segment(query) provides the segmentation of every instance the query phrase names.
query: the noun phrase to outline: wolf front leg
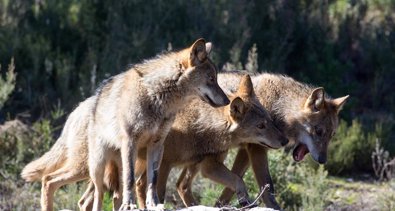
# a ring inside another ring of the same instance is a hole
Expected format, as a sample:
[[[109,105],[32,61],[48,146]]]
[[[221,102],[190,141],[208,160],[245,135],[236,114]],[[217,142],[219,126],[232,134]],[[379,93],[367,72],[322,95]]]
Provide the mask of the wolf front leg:
[[[147,148],[147,184],[146,205],[147,209],[152,210],[162,210],[163,208],[163,204],[159,205],[159,201],[157,193],[157,187],[158,173],[160,164],[163,154],[164,147],[163,145],[163,141],[160,137],[158,140],[151,141]]]
[[[197,204],[193,196],[192,189],[192,184],[193,180],[198,172],[199,168],[198,169],[197,164],[193,164],[184,168],[181,174],[180,175],[176,185],[177,186],[177,190],[185,206],[189,207],[192,206],[197,205]]]
[[[134,202],[133,191],[133,187],[135,182],[134,175],[134,164],[136,159],[137,149],[137,144],[138,137],[134,136],[132,138],[125,136],[122,140],[121,152],[122,168],[122,184],[123,188],[122,195],[122,204],[119,210],[133,210],[137,208],[136,204]]]
[[[242,179],[244,175],[248,168],[249,164],[248,152],[247,151],[244,147],[240,147],[235,159],[231,172],[232,172],[237,175]],[[221,195],[215,205],[217,207],[218,207],[229,204],[230,201],[234,193],[234,191],[226,186]]]
[[[270,174],[268,164],[267,148],[259,145],[254,144],[250,144],[247,148],[249,159],[250,160],[255,177],[260,188],[262,188],[267,184],[269,184],[269,191],[265,191],[263,194],[263,200],[266,206],[273,209],[280,210],[280,206],[278,204],[274,196],[274,188],[272,180]]]
[[[170,130],[175,118],[175,115],[171,115],[168,117],[166,117],[158,128],[157,133],[150,138],[147,148],[147,185],[146,205],[147,209],[153,210],[163,210],[164,206],[163,204],[159,204],[159,201],[157,191],[158,172],[162,160],[164,148],[164,142]]]
[[[241,177],[233,173],[223,164],[222,159],[217,160],[217,156],[211,156],[205,158],[201,163],[201,171],[203,176],[208,178],[227,187],[236,192],[237,197],[240,205],[243,206],[250,205],[251,202],[248,196],[248,192],[245,184]]]
[[[168,164],[161,162],[160,168],[159,169],[157,190],[159,201],[159,203],[164,204],[165,199],[166,189],[167,180],[171,170],[171,168]]]
[[[138,159],[136,163],[136,175],[140,175],[136,181],[136,195],[138,200],[138,204],[140,209],[144,209],[145,207],[146,193],[147,181],[147,177],[146,164],[145,160],[139,159]],[[165,163],[161,162],[158,175],[157,186],[157,192],[160,204],[164,204],[165,193],[166,189],[167,179],[169,175],[171,168],[170,166]],[[140,162],[144,160],[144,163]],[[144,168],[141,167],[143,166]]]

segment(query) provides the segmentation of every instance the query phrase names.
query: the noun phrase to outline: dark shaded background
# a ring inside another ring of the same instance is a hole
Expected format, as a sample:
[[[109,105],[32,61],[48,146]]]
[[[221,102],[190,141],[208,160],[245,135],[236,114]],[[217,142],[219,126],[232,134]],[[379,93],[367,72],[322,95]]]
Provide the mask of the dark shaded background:
[[[121,0],[117,1],[83,0],[54,1],[48,0],[0,0],[0,61],[4,68],[14,57],[17,75],[16,89],[0,112],[0,122],[18,117],[30,122],[47,117],[53,108],[58,105],[68,113],[81,100],[91,95],[97,84],[105,78],[125,70],[129,64],[139,62],[169,49],[179,49],[190,45],[196,38],[203,37],[214,44],[213,58],[220,69],[224,66],[240,69],[245,67],[250,49],[256,43],[259,70],[290,75],[298,80],[324,87],[331,96],[339,97],[350,93],[351,97],[340,116],[346,120],[345,125],[351,125],[353,120],[361,124],[359,133],[364,133],[367,140],[370,133],[377,132],[377,127],[381,127],[384,131],[375,137],[380,139],[390,152],[395,152],[393,132],[395,104],[395,0],[325,0],[321,1],[305,0],[290,1],[280,0],[250,1],[191,1],[175,0],[165,1]],[[363,163],[357,168],[363,171],[372,169]],[[370,158],[370,152],[366,152],[366,163]]]

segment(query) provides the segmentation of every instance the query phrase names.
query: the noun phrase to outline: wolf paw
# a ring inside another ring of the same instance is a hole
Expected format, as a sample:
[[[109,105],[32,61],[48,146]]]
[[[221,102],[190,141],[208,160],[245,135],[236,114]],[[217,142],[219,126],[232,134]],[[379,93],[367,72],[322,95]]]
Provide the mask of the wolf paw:
[[[240,206],[245,207],[251,208],[259,206],[257,204],[252,202],[251,200],[247,199],[241,199],[243,200],[239,200],[239,202]]]
[[[147,206],[146,204],[147,210],[162,211],[164,211],[164,204],[157,204],[156,206],[154,205],[152,206],[151,204],[151,206],[147,204]]]
[[[119,207],[119,211],[130,211],[135,210],[137,209],[137,205],[135,204],[122,204],[120,208]]]
[[[158,196],[157,196],[156,192],[148,190],[147,192],[146,205],[147,209],[150,210],[164,210],[164,208],[163,204],[159,204]]]

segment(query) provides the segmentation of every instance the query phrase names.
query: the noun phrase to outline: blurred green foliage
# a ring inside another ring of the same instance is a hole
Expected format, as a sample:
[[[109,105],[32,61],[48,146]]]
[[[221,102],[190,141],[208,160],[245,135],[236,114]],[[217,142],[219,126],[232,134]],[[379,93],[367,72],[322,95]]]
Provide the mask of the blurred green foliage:
[[[35,117],[48,110],[42,107],[53,104],[59,99],[68,111],[75,103],[90,95],[94,86],[104,78],[125,70],[128,64],[139,62],[167,49],[170,45],[176,49],[186,47],[199,37],[203,37],[215,44],[214,60],[221,67],[233,64],[232,68],[242,68],[244,63],[247,69],[284,73],[291,75],[300,80],[322,86],[333,96],[351,94],[352,98],[344,113],[348,120],[364,113],[395,111],[395,96],[391,92],[394,85],[395,71],[394,49],[395,35],[394,1],[382,0],[370,0],[354,1],[350,0],[318,1],[305,0],[291,1],[268,0],[264,1],[190,1],[174,0],[165,2],[159,1],[92,1],[88,0],[52,1],[44,0],[38,1],[0,0],[0,63],[7,64],[12,56],[16,60],[17,83],[17,91],[4,112],[9,112],[13,115],[31,108]],[[250,63],[249,51],[253,46],[257,53],[257,64]]]
[[[20,172],[25,165],[43,154],[50,149],[56,139],[54,138],[55,134],[59,132],[59,127],[54,127],[54,123],[60,116],[49,116],[51,117],[41,119],[30,125],[25,124],[18,120],[7,121],[5,124],[0,125],[0,155],[0,210],[35,210],[39,209],[40,197],[40,183],[26,184],[20,177]],[[80,185],[72,184],[57,192],[55,196],[56,200],[55,209],[59,209],[65,207],[76,210],[78,207],[77,202],[85,185]]]
[[[366,123],[364,126],[361,121],[354,119],[350,126],[345,120],[341,120],[336,134],[329,145],[328,156],[328,162],[325,166],[332,175],[343,174],[352,174],[356,170],[367,172],[372,172],[372,164],[371,155],[375,147],[376,140],[378,140],[383,147],[393,152],[393,140],[390,133],[393,131],[394,124],[391,122],[383,122],[381,123],[377,122],[369,128]]]
[[[284,73],[302,81],[324,87],[329,94],[335,97],[352,95],[341,115],[351,126],[354,119],[360,123],[361,135],[349,139],[351,144],[359,142],[355,138],[362,138],[375,131],[375,125],[394,125],[395,93],[391,91],[395,85],[395,32],[395,2],[390,0],[368,0],[354,1],[350,0],[318,1],[307,0],[289,1],[270,0],[260,1],[190,1],[174,0],[165,2],[159,1],[117,1],[91,0],[49,1],[0,0],[0,64],[8,64],[11,58],[15,58],[17,78],[7,75],[7,85],[1,86],[1,90],[15,86],[15,90],[0,112],[0,123],[7,118],[13,119],[26,110],[30,115],[28,121],[33,122],[42,117],[48,117],[50,112],[57,106],[68,113],[78,102],[92,94],[97,84],[105,78],[125,70],[129,64],[139,62],[169,49],[177,49],[189,46],[197,37],[203,37],[214,43],[213,59],[221,69],[239,69],[244,68],[252,72],[261,71]],[[383,138],[390,141],[385,141],[384,146],[391,154],[395,154],[395,132],[389,129]],[[0,91],[9,95],[10,91]],[[352,134],[343,132],[343,136]]]
[[[279,151],[270,151],[269,156],[269,167],[276,192],[276,197],[281,207],[286,210],[300,210],[301,208],[304,210],[322,210],[324,209],[328,193],[327,172],[322,165],[318,167],[307,162],[295,163],[289,154]]]
[[[328,173],[323,166],[314,165],[312,159],[309,158],[309,162],[296,163],[290,155],[282,150],[270,150],[268,154],[269,158],[269,167],[275,190],[275,196],[282,209],[287,210],[323,210],[328,203],[329,193],[328,179],[327,178]],[[202,197],[200,203],[207,205],[213,205],[223,190],[222,186],[213,184],[200,179],[195,181],[198,187],[195,194]],[[247,186],[251,198],[255,199],[259,193],[259,188],[257,184],[251,168],[249,168],[243,178]],[[232,166],[236,150],[231,150],[225,162],[228,167]],[[236,207],[239,205],[235,196],[234,195],[231,204]]]
[[[78,102],[92,94],[96,86],[101,80],[125,70],[129,64],[138,62],[170,49],[179,49],[190,45],[196,38],[203,37],[214,44],[213,59],[221,70],[246,68],[250,72],[265,71],[287,74],[301,81],[324,87],[331,96],[337,97],[351,94],[350,98],[341,114],[342,119],[337,134],[330,145],[327,169],[330,174],[349,174],[358,171],[371,171],[370,157],[376,138],[393,157],[395,150],[394,133],[395,94],[392,90],[395,86],[395,0],[327,0],[319,1],[307,0],[285,1],[281,0],[249,1],[242,0],[228,1],[178,0],[162,1],[122,0],[118,1],[90,0],[53,1],[47,0],[0,0],[0,64],[9,66],[8,70],[0,72],[0,122],[18,117],[32,123],[27,126],[16,122],[18,130],[1,133],[0,146],[0,163],[2,179],[15,178],[15,183],[8,181],[0,184],[1,201],[11,202],[6,208],[22,209],[26,207],[37,208],[37,201],[28,201],[19,207],[14,207],[10,198],[20,199],[25,197],[23,193],[32,188],[21,183],[18,175],[22,167],[29,161],[43,154],[53,143],[65,116]],[[318,211],[324,202],[315,199],[325,193],[325,171],[303,163],[296,165],[290,160],[290,156],[272,152],[270,165],[279,200],[284,208],[295,209],[302,207]],[[201,201],[211,204],[217,198],[219,187],[205,184],[198,188],[205,188]],[[253,182],[253,174],[249,171],[245,177],[253,197],[258,191]],[[22,190],[11,195],[3,194],[18,188]],[[73,187],[69,190],[74,193],[81,190]],[[110,209],[108,196],[106,209]]]
[[[12,59],[10,64],[6,73],[6,77],[4,79],[0,74],[0,109],[3,107],[4,103],[8,100],[9,96],[13,91],[15,87],[16,79],[16,75],[14,71],[14,67],[15,68],[13,59]],[[0,72],[1,70],[1,65],[0,67]]]

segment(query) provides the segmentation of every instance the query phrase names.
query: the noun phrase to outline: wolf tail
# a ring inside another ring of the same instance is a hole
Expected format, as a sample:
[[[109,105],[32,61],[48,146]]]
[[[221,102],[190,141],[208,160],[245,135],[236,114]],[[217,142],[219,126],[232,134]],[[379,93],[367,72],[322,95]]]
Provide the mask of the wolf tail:
[[[60,167],[65,161],[67,156],[66,155],[67,151],[66,148],[66,144],[63,140],[61,135],[59,138],[49,151],[39,158],[31,162],[25,166],[21,173],[21,177],[27,181],[27,182],[38,181],[42,179],[43,175],[54,171]]]

